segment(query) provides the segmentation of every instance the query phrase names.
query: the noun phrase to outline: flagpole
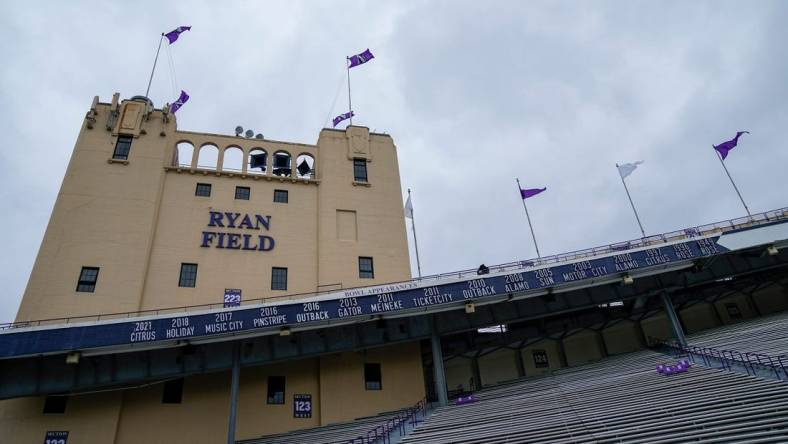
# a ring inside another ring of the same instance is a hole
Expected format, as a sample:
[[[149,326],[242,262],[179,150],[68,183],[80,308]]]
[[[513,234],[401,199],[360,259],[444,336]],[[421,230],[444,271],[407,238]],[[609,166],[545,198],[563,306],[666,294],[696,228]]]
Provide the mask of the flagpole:
[[[415,220],[413,215],[412,202],[411,200],[411,208],[410,210],[412,229],[414,239],[414,243],[416,252],[417,265],[418,275],[420,279],[422,276],[420,265],[420,260],[417,239],[415,225]],[[412,190],[408,189],[409,202],[411,197],[411,191]]]
[[[720,153],[715,149],[714,150],[722,166],[732,185],[743,205],[749,217],[751,217],[750,211],[730,174],[722,158]]]
[[[519,178],[516,179],[518,189],[518,193],[520,194],[523,205],[529,226],[532,236],[537,255],[538,258],[542,258],[541,257],[536,239],[530,218],[524,198],[522,198],[522,189],[520,185]]]
[[[349,121],[349,125],[352,126],[352,107],[351,92],[350,79],[349,62],[348,64],[349,58],[346,58],[346,62],[348,90],[348,96],[349,116],[350,114]]]
[[[162,33],[160,39],[155,58],[152,70],[150,76],[145,95],[146,98],[148,98],[149,91],[151,86],[152,80],[155,70],[161,46],[164,37],[164,33]]]
[[[619,169],[619,173],[623,185],[632,208],[638,224],[643,238],[647,237],[646,236],[640,219],[630,195],[628,188],[624,179],[621,174]],[[616,164],[617,170],[620,165]]]

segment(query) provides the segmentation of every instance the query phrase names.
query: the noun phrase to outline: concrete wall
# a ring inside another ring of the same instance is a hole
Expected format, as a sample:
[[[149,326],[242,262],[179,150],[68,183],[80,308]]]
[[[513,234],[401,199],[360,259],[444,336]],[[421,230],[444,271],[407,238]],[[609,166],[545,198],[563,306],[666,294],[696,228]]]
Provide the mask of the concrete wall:
[[[69,397],[64,414],[43,414],[44,397],[34,397],[0,401],[0,443],[43,443],[46,431],[70,431],[68,443],[114,443],[117,429],[122,396],[118,391],[98,394]]]
[[[504,348],[481,356],[478,359],[482,386],[493,385],[502,382],[512,380],[518,378],[516,359],[520,359],[518,351]]]
[[[392,346],[324,356],[320,358],[320,407],[322,424],[328,424],[412,406],[425,397],[425,388],[419,344],[415,342]],[[364,362],[381,363],[382,390],[365,390],[364,383],[363,366]]]
[[[757,290],[752,293],[752,298],[760,313],[764,315],[788,310],[788,291],[784,285],[784,284],[775,283],[761,289]]]
[[[680,310],[678,314],[683,325],[685,334],[690,334],[719,326],[720,322],[717,314],[713,305],[710,302],[700,301]]]
[[[473,378],[472,359],[461,357],[456,357],[444,362],[444,370],[446,378],[447,389],[450,391],[455,390],[460,390],[467,391],[472,389],[470,382]]]
[[[645,342],[643,338],[643,334],[638,323],[630,320],[624,320],[602,330],[601,334],[604,341],[607,353],[610,355],[625,353],[639,350],[645,348]]]
[[[605,355],[601,335],[595,331],[586,329],[576,333],[563,339],[563,346],[568,366],[574,366],[602,359]]]

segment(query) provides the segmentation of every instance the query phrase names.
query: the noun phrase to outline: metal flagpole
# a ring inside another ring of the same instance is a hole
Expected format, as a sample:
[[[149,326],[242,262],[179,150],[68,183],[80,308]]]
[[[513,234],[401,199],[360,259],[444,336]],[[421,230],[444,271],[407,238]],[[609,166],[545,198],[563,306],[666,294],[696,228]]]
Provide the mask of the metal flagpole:
[[[150,76],[145,95],[146,99],[148,96],[156,66],[162,42],[164,37],[164,33],[162,33],[160,39],[152,70]]]
[[[420,260],[417,239],[415,225],[415,220],[413,214],[413,210],[411,207],[410,211],[412,228],[417,259],[417,265],[418,275],[420,279],[422,276],[420,265]],[[411,196],[411,191],[412,190],[408,189],[409,200],[411,203],[412,208],[412,200],[410,200]]]
[[[348,83],[348,89],[349,119],[349,123],[352,127],[352,107],[351,92],[349,68],[350,67],[349,63],[348,63],[350,59],[346,58],[347,79]]]
[[[621,178],[622,183],[625,189],[627,195],[635,216],[641,232],[644,239],[646,236],[643,227],[638,214],[632,200],[626,184],[624,179],[621,175],[620,170],[618,170]],[[620,165],[616,164],[617,170]]]
[[[743,205],[749,217],[751,217],[750,211],[730,174],[722,158],[720,153],[715,149],[714,150],[715,152],[732,185]]]
[[[522,189],[520,185],[519,178],[517,178],[518,193],[521,195],[521,199],[524,207],[527,219],[532,236],[535,248],[537,253],[537,258],[541,258],[534,232],[530,218],[525,201],[522,197]]]

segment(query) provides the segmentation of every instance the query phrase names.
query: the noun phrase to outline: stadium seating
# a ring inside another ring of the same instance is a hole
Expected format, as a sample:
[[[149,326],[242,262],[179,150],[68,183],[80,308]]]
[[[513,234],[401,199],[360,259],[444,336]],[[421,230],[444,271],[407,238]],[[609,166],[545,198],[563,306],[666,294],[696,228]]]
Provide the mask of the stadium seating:
[[[687,338],[690,345],[730,350],[735,350],[742,353],[757,353],[775,356],[788,355],[788,314],[783,313],[754,319],[708,330],[692,335]]]
[[[377,429],[382,430],[385,425],[399,424],[405,418],[417,413],[421,416],[422,412],[416,412],[414,407],[397,411],[384,413],[378,415],[330,425],[299,430],[281,434],[269,435],[249,440],[237,441],[238,444],[345,444],[355,442],[362,443],[370,431]],[[421,403],[416,406],[421,407]]]
[[[649,350],[606,359],[586,366],[558,370],[551,376],[534,379],[524,379],[480,391],[475,394],[477,402],[463,405],[454,405],[436,409],[430,418],[400,442],[409,444],[420,443],[611,443],[620,442],[635,443],[658,442],[662,443],[711,442],[768,443],[788,442],[788,384],[695,366],[687,372],[668,376],[657,374],[655,364],[671,361],[669,357]]]

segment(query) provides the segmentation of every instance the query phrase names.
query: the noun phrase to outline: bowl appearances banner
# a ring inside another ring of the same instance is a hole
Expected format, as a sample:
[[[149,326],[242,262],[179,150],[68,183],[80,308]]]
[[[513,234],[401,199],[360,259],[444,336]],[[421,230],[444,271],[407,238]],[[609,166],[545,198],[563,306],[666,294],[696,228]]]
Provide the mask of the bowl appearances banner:
[[[619,277],[634,271],[687,262],[729,251],[716,243],[719,237],[699,239],[571,262],[502,274],[485,275],[447,283],[437,280],[431,285],[413,281],[352,289],[321,295],[327,299],[295,302],[286,301],[267,303],[248,308],[230,306],[224,311],[180,316],[140,318],[133,321],[110,322],[68,327],[45,328],[17,331],[10,330],[0,334],[0,358],[160,341],[165,341],[266,329],[277,329],[287,326],[352,318],[360,316],[381,315],[438,306],[457,305],[474,299],[513,294],[521,295],[547,288],[559,288],[563,285],[597,280],[603,277]],[[226,304],[240,303],[240,289],[228,289],[225,294]]]

